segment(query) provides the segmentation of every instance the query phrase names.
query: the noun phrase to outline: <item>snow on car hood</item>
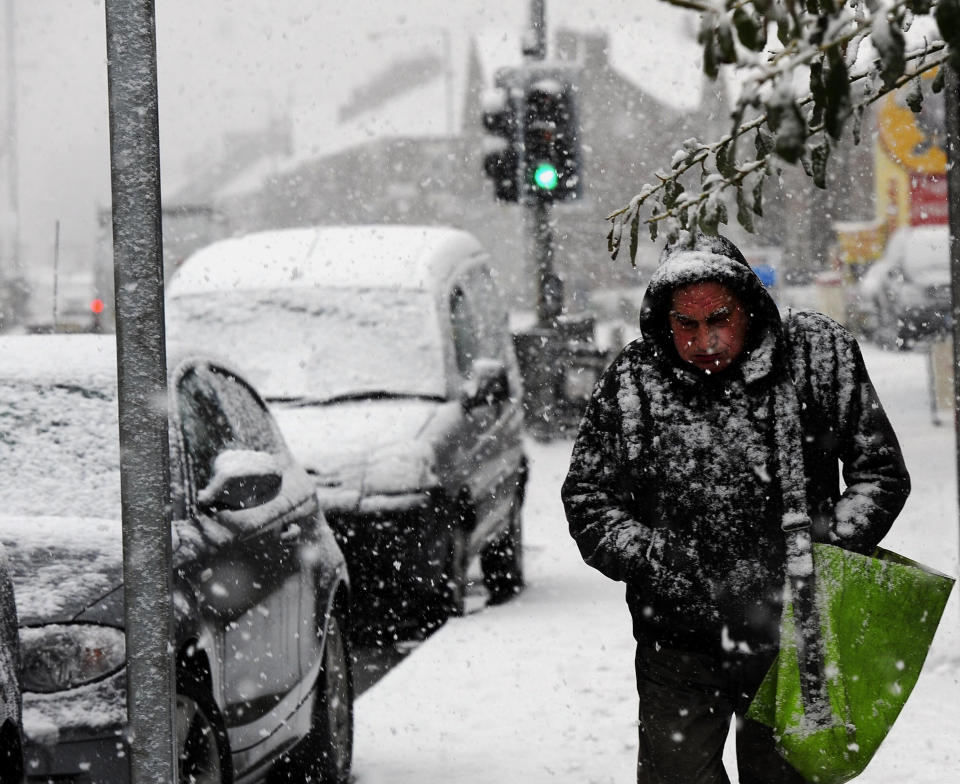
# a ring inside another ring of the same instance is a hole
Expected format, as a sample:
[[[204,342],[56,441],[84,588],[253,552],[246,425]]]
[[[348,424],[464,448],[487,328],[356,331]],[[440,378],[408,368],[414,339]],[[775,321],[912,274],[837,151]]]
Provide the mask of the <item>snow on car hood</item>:
[[[7,552],[19,618],[21,625],[69,621],[122,583],[122,538],[120,521],[96,518],[12,516],[0,515],[0,540]]]
[[[304,407],[275,406],[272,410],[290,448],[317,483],[319,492],[329,500],[336,497],[339,506],[355,505],[363,494],[373,492],[398,492],[423,489],[413,486],[428,478],[422,474],[432,472],[433,449],[421,439],[424,431],[444,402],[423,400],[377,400]]]

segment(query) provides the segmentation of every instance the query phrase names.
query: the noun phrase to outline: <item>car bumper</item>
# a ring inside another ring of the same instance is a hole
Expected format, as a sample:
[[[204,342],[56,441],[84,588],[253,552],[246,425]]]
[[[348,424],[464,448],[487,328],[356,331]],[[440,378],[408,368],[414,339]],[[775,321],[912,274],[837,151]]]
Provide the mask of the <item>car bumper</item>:
[[[431,549],[425,537],[435,537],[434,510],[436,503],[434,493],[424,492],[392,496],[378,496],[365,499],[352,509],[327,508],[325,514],[346,559],[355,604],[360,608],[408,598],[413,593],[422,593],[435,579],[441,564],[431,563],[426,554]]]
[[[50,782],[76,784],[125,784],[129,779],[129,756],[122,729],[126,721],[126,669],[122,668],[104,679],[64,691],[44,694],[25,691],[23,700],[24,754],[27,782]]]
[[[25,766],[28,784],[54,782],[58,784],[126,784],[130,779],[129,757],[128,750],[119,730],[113,733],[99,737],[74,740],[62,740],[50,745],[28,742],[24,749]]]

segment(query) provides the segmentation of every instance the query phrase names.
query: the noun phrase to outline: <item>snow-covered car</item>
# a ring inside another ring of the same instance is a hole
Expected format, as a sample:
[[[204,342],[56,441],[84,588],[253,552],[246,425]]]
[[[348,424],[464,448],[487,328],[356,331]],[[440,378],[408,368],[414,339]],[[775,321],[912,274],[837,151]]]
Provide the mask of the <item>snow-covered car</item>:
[[[247,782],[275,769],[292,769],[293,780],[347,781],[352,751],[352,677],[348,645],[349,587],[344,559],[317,503],[311,480],[291,455],[266,405],[241,377],[221,363],[197,356],[170,361],[169,396],[173,599],[175,635],[171,645],[176,664],[176,739],[181,782]],[[130,779],[125,726],[126,679],[115,346],[112,335],[0,336],[0,407],[4,421],[0,452],[5,477],[0,487],[0,540],[7,553],[19,611],[27,781],[122,783]]]
[[[884,253],[864,274],[854,290],[852,308],[865,334],[882,345],[903,347],[949,330],[951,299],[949,256],[949,233],[946,224],[901,227],[891,235]]]
[[[4,548],[0,544],[0,784],[21,784],[24,769],[22,751],[22,704],[20,682],[20,664],[18,618],[14,595],[14,590]]]
[[[315,480],[320,499],[347,559],[356,600],[372,619],[435,620],[463,611],[468,563],[479,554],[485,584],[494,603],[513,596],[523,585],[521,515],[527,468],[522,442],[521,380],[504,307],[485,251],[471,234],[450,228],[403,226],[350,226],[280,230],[221,241],[196,252],[179,267],[168,288],[167,321],[170,340],[182,340],[237,359],[269,403],[293,450]]]

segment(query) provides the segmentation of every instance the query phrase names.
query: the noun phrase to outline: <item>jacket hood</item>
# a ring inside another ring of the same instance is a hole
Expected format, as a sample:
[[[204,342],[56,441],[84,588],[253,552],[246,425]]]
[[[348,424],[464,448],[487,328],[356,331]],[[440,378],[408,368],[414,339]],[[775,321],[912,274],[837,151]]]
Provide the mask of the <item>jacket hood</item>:
[[[752,375],[765,375],[770,369],[775,349],[782,344],[783,328],[778,309],[769,293],[737,247],[725,237],[698,235],[692,244],[680,243],[666,246],[661,254],[659,266],[652,275],[643,299],[639,320],[644,339],[654,344],[662,355],[684,368],[690,367],[679,358],[674,346],[668,319],[672,294],[677,288],[698,282],[715,281],[724,284],[735,292],[747,309],[751,321],[743,354],[737,363],[743,365],[748,379]]]

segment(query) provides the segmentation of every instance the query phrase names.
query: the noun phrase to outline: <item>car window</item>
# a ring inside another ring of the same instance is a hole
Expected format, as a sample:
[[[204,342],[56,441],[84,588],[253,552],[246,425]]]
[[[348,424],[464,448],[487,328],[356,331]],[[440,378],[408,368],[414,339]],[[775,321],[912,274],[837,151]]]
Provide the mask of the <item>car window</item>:
[[[271,416],[248,385],[234,375],[216,368],[209,368],[210,376],[224,410],[232,432],[230,447],[265,452],[281,458],[286,455],[286,446]]]
[[[503,361],[506,344],[506,325],[499,293],[491,276],[490,270],[485,267],[475,267],[470,271],[468,279],[471,302],[474,306],[479,354],[484,357]]]
[[[462,288],[458,287],[453,290],[450,299],[450,314],[456,361],[458,369],[464,376],[470,376],[474,359],[479,356],[478,333],[476,318]]]
[[[172,345],[183,344],[193,351],[231,358],[241,347],[244,375],[266,399],[328,398],[371,391],[408,395],[441,396],[447,394],[442,326],[433,292],[379,287],[293,287],[273,289],[206,292],[171,297],[167,311],[168,338]]]
[[[209,373],[195,367],[187,371],[180,379],[177,396],[188,471],[192,474],[196,488],[204,488],[210,481],[214,459],[233,442],[233,431],[214,388]]]
[[[286,457],[286,447],[271,417],[247,385],[231,374],[216,368],[196,367],[184,374],[179,385],[178,402],[188,463],[197,488],[205,487],[211,479],[214,460],[224,449],[241,449],[266,452],[281,457]]]

